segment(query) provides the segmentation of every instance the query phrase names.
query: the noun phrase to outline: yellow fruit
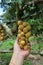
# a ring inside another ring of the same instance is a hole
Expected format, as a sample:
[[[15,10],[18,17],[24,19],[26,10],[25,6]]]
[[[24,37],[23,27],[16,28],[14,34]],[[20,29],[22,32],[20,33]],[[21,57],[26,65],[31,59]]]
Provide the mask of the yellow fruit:
[[[25,40],[26,42],[26,38],[25,37],[21,37],[21,40]]]
[[[4,37],[0,37],[0,41],[4,39]]]
[[[20,32],[22,33],[18,34],[18,38],[20,39],[22,39],[20,38],[24,36],[24,32]]]
[[[28,39],[31,35],[31,31],[29,31],[31,28],[28,22],[26,22],[18,21],[18,43],[21,49],[22,49],[26,50],[30,48],[29,46],[28,48],[27,42],[28,44]]]
[[[4,30],[1,30],[1,32],[4,32]]]
[[[23,49],[24,48],[23,45],[20,44],[20,48]]]
[[[22,41],[26,41],[26,38],[22,36],[23,37],[19,38],[18,42],[19,40],[19,42]]]
[[[22,23],[23,22],[19,20],[18,23],[18,25],[21,25]]]
[[[25,45],[25,41],[23,40],[21,40],[20,43],[21,45]]]
[[[19,28],[18,33],[18,34],[22,32]]]
[[[0,37],[1,39],[1,34]]]
[[[21,38],[21,34],[18,34],[17,38],[18,37],[19,40]]]
[[[1,33],[1,36],[4,36],[4,33]]]
[[[28,31],[27,27],[26,26],[23,30],[24,33],[27,33]]]
[[[21,32],[21,36],[24,36],[24,32]]]
[[[23,25],[24,27],[28,25],[28,22],[23,22]]]
[[[31,31],[25,34],[26,38],[29,38],[31,35]]]
[[[28,46],[26,44],[24,47],[24,50],[28,50]]]
[[[31,26],[29,25],[26,27],[29,31],[31,28]]]
[[[23,25],[19,25],[18,30],[21,29],[19,30],[23,30],[24,26]]]

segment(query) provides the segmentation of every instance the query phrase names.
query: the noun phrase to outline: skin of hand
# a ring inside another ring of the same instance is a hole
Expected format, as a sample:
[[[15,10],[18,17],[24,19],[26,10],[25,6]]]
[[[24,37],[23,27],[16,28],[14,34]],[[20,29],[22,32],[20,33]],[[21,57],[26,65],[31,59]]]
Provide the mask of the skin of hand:
[[[11,61],[9,65],[22,65],[25,57],[28,55],[29,55],[30,49],[26,50],[27,51],[20,49],[20,46],[18,44],[18,40],[17,38],[14,44],[14,46],[13,55]]]

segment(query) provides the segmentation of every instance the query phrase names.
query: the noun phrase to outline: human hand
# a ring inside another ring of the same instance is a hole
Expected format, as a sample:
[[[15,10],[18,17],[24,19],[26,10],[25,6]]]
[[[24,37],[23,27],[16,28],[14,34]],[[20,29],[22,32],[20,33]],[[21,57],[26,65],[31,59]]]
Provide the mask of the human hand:
[[[29,55],[30,50],[30,46],[28,45],[29,49],[27,50],[25,50],[21,49],[19,45],[18,44],[18,39],[16,39],[14,46],[14,53],[21,55],[23,58],[28,55]],[[29,44],[31,43],[27,43]]]
[[[26,51],[21,49],[19,45],[18,44],[18,40],[17,38],[14,44],[14,48],[12,57],[11,61],[9,65],[22,65],[24,60],[24,56],[25,58],[28,54],[29,56],[30,48],[27,50]]]

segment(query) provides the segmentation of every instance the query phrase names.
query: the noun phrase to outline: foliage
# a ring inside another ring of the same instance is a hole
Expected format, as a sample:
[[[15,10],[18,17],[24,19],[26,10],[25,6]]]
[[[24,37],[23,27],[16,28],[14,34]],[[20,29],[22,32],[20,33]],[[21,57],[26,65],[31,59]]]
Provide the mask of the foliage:
[[[31,65],[32,63],[31,64],[30,60],[25,60],[23,65]]]
[[[11,59],[12,55],[12,53],[0,53],[0,56],[2,63],[0,63],[2,65],[8,65]],[[8,40],[4,42],[0,48],[1,49],[8,50],[12,47],[11,46],[13,47],[14,40],[10,39],[10,41],[8,38]],[[36,50],[40,50],[38,49],[39,45],[38,47],[39,42],[38,44],[35,44],[31,46],[31,50],[35,51]],[[31,65],[31,62],[29,60],[25,60],[24,63],[24,65]],[[43,44],[40,43],[41,48],[43,48]],[[4,45],[4,43],[5,43],[5,44]],[[11,43],[11,44],[10,45],[10,43]],[[7,46],[8,46],[8,47],[7,48]]]
[[[35,38],[31,38],[30,41],[32,41],[37,40],[38,42],[38,44],[33,44],[35,45],[31,46],[31,50],[35,51],[33,50],[43,49],[43,12],[42,14],[38,14],[41,9],[43,9],[42,5],[38,4],[33,4],[35,3],[28,5],[26,4],[30,1],[34,1],[32,0],[10,0],[12,1],[7,3],[7,0],[5,0],[7,4],[6,6],[3,2],[5,1],[3,0],[2,5],[6,10],[4,11],[6,11],[4,15],[3,16],[4,20],[3,21],[7,23],[10,22],[9,28],[11,25],[12,27],[11,22],[15,22],[19,19],[22,19],[20,20],[26,21],[31,25],[31,29],[32,35],[33,35],[37,36]],[[15,40],[15,39],[17,37],[13,36],[16,37],[11,39],[8,39],[1,44],[0,47],[1,50],[8,50],[12,48],[14,44]],[[0,65],[8,65],[12,55],[12,53],[7,53],[1,54],[0,52],[0,56],[1,58],[3,63]],[[31,65],[31,62],[27,60],[28,61],[24,61],[24,65]],[[13,26],[15,27],[17,26]],[[14,21],[14,20],[15,20],[16,21]],[[13,29],[14,29],[14,28],[13,27]],[[15,29],[16,29],[17,28],[15,28]],[[40,48],[39,49],[39,47],[40,47]]]
[[[29,19],[28,22],[29,22],[31,26],[31,30],[33,35],[37,35],[42,34],[43,30],[43,24],[42,26],[43,23],[41,19],[39,18],[35,19]]]
[[[2,65],[9,65],[10,59],[11,61],[12,53],[2,53],[4,54],[0,53],[0,56],[2,63],[0,63]]]
[[[14,41],[16,40],[14,40],[16,37],[13,39],[8,39],[1,44],[0,46],[0,50],[8,50],[12,48],[14,44]]]
[[[0,57],[2,61],[1,65],[9,65],[10,59],[11,61],[12,53],[2,53],[4,54],[0,53]],[[29,60],[25,60],[23,65],[31,65],[31,62]]]
[[[36,36],[40,34],[43,32],[43,21],[42,21],[42,18],[40,17],[40,14],[38,14],[40,10],[39,4],[35,4],[34,2],[33,4],[27,5],[28,2],[32,1],[32,0],[26,0],[26,1],[24,0],[23,2],[22,0],[16,0],[16,1],[15,0],[11,1],[11,3],[9,2],[9,6],[7,7],[6,12],[3,16],[4,17],[4,21],[7,22],[9,21],[9,22],[16,22],[16,20],[18,20],[18,19],[22,19],[23,21],[28,21],[30,23],[32,29],[31,29],[32,35],[36,35]],[[41,6],[42,7],[42,6]],[[42,9],[43,9],[43,8]],[[15,20],[15,21],[14,21]]]
[[[14,8],[16,8],[14,3],[11,3],[9,7],[7,9],[5,14],[3,15],[6,20],[14,19],[12,20],[14,20],[16,15],[14,14],[16,13],[14,13],[16,9]]]
[[[0,49],[3,50],[8,50],[12,48],[14,44],[14,40],[15,42],[14,38],[15,40],[14,36],[13,39],[7,39],[7,40],[2,43],[4,44],[1,44]],[[8,65],[11,59],[12,55],[12,53],[0,53],[0,56],[2,63],[0,63],[2,65]],[[40,43],[36,44],[35,44],[31,46],[31,50],[35,51],[39,50],[39,45],[40,45],[41,48],[40,49],[43,49],[43,43]],[[24,65],[31,65],[31,62],[29,60],[25,60],[24,63]]]
[[[29,41],[35,44],[31,45],[31,50],[35,51],[33,50],[39,50],[39,46],[41,50],[42,48],[43,50],[43,40],[39,41],[38,39],[40,38],[37,37],[35,38],[31,37]],[[15,40],[13,39],[7,39],[7,40],[3,42],[0,46],[0,50],[9,50],[13,48]],[[36,43],[33,41],[38,40],[38,42]]]

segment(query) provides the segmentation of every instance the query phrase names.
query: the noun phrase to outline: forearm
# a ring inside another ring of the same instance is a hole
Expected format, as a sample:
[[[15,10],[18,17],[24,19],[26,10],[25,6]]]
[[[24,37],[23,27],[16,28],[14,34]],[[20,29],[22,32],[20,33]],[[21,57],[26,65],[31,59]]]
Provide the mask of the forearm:
[[[9,65],[23,65],[23,61],[24,59],[21,55],[17,54],[13,54],[13,56],[12,57]]]

